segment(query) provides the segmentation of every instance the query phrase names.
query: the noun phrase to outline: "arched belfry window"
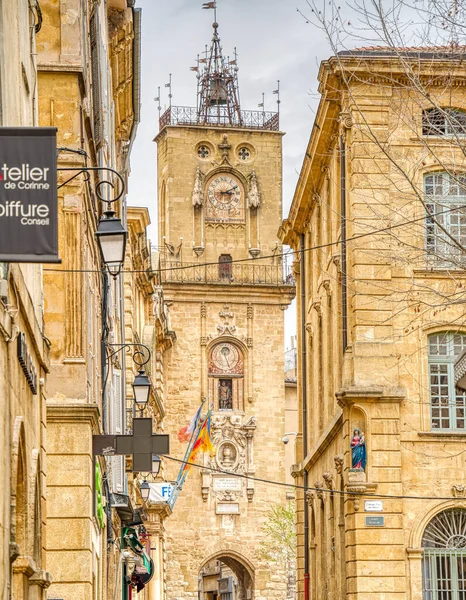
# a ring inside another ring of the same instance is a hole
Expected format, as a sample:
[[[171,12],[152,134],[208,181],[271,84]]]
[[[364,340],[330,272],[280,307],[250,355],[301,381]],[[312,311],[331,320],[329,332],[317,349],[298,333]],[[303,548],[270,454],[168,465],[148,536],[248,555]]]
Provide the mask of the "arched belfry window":
[[[466,596],[466,510],[462,508],[452,508],[444,511],[434,516],[427,526],[422,539],[423,555],[422,569],[423,585],[423,600],[464,600]]]
[[[209,395],[210,401],[214,403],[214,410],[223,411],[243,410],[244,382],[244,362],[242,350],[235,344],[227,341],[218,343],[212,347],[209,356]]]

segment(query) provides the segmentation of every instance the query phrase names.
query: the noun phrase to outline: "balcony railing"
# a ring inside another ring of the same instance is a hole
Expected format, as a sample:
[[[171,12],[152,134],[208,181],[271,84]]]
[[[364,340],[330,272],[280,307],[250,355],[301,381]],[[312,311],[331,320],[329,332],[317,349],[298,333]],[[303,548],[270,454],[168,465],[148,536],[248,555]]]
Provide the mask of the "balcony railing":
[[[200,283],[224,285],[247,285],[294,286],[295,284],[290,268],[281,264],[272,265],[232,263],[226,269],[224,264],[208,264],[186,263],[178,261],[161,261],[160,272],[161,281],[168,283]]]
[[[186,125],[219,126],[266,130],[273,131],[279,131],[279,114],[276,112],[264,111],[241,111],[232,114],[225,106],[217,106],[209,110],[207,116],[203,115],[199,116],[197,109],[193,107],[172,106],[163,113],[159,120],[159,126],[161,131],[166,125]]]

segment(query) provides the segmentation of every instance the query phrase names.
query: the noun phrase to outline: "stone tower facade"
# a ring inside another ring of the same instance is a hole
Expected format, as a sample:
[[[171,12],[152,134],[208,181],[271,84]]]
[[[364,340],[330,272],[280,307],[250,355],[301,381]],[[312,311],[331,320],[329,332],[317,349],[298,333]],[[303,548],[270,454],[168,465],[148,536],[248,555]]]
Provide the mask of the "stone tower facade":
[[[206,81],[213,95],[200,96],[200,110],[172,107],[161,117],[158,138],[158,216],[162,282],[177,340],[167,353],[164,367],[166,391],[166,429],[171,435],[171,455],[182,460],[187,442],[179,443],[176,434],[195,413],[204,397],[213,406],[212,433],[217,455],[203,458],[204,469],[193,467],[175,505],[173,514],[167,521],[167,599],[213,598],[222,584],[237,598],[285,598],[286,574],[281,564],[269,565],[260,557],[261,529],[273,503],[285,503],[286,489],[260,484],[246,476],[284,481],[284,447],[281,441],[284,431],[285,403],[283,341],[284,327],[283,311],[294,297],[294,283],[284,277],[281,248],[276,239],[282,210],[282,139],[276,113],[239,111],[233,92],[227,90],[228,66],[212,67],[217,55],[217,26],[214,22],[214,38],[200,86]],[[175,479],[180,465],[166,460],[169,479]]]

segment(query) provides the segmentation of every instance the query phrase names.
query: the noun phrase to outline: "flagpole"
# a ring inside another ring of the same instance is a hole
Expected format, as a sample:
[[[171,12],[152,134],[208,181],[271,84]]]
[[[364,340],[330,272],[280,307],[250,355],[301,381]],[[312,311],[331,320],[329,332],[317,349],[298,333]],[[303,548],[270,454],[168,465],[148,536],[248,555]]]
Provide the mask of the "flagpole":
[[[173,494],[169,501],[169,505],[172,510],[181,489],[186,478],[187,472],[185,474],[185,466],[190,453],[191,452],[193,443],[197,437],[199,433],[200,427],[199,428],[200,417],[204,403],[206,402],[206,398],[203,396],[200,408],[198,409],[198,413],[197,420],[194,427],[188,444],[185,453],[177,478],[176,482],[176,486]]]

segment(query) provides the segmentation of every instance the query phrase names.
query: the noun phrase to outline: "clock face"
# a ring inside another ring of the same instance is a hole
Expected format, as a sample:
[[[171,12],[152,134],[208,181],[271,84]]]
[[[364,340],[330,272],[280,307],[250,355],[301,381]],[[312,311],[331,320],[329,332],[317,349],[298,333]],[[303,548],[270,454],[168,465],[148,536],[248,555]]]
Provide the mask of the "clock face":
[[[241,220],[243,217],[242,187],[239,181],[226,173],[213,178],[208,185],[207,194],[207,216],[216,219],[226,219]]]
[[[213,350],[211,357],[210,372],[218,374],[226,373],[233,374],[238,374],[242,373],[242,360],[237,348],[233,344],[227,343],[218,344]]]

